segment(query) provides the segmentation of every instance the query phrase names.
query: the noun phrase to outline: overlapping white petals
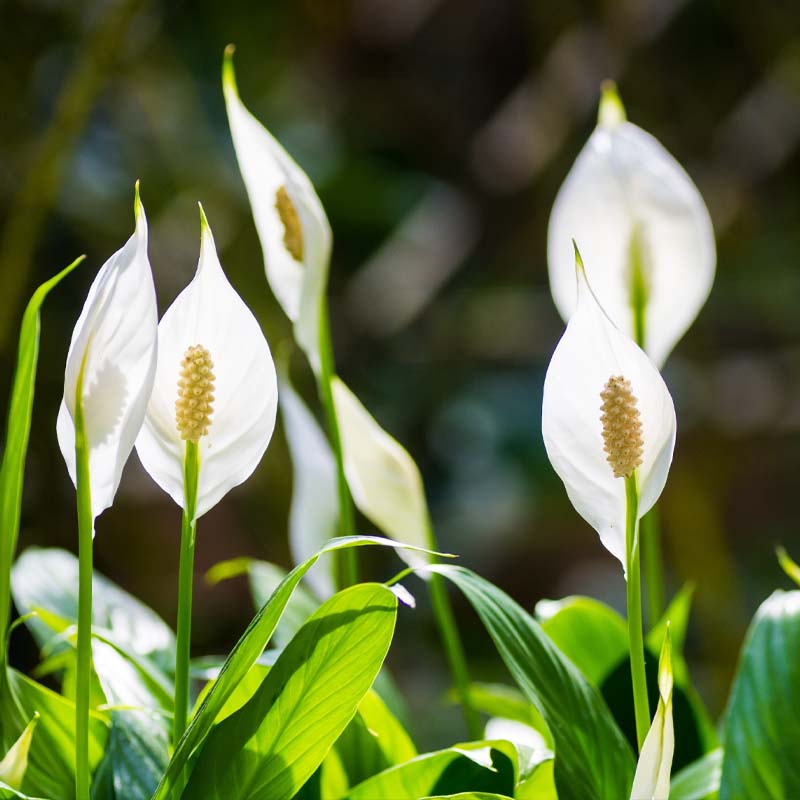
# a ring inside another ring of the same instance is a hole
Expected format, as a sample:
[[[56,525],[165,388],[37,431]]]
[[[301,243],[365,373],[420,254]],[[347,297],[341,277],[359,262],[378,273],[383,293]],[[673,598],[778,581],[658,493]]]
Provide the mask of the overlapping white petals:
[[[186,442],[181,438],[176,421],[176,403],[181,362],[189,346],[200,345],[207,350],[214,364],[213,411],[208,433],[200,438],[198,445],[200,462],[196,516],[200,516],[211,508],[231,489],[247,479],[261,460],[273,433],[277,406],[277,385],[274,365],[268,344],[255,317],[227,280],[218,258],[211,231],[201,209],[202,231],[200,259],[195,276],[165,313],[158,327],[158,369],[144,424],[136,444],[138,455],[148,473],[180,506],[184,507],[183,471]]]
[[[76,481],[75,429],[76,395],[82,365],[82,401],[89,451],[92,511],[94,518],[111,505],[120,482],[122,472],[140,429],[152,387],[156,368],[157,308],[151,269],[147,254],[148,230],[144,209],[140,201],[137,184],[135,204],[136,231],[126,244],[105,263],[94,280],[73,332],[66,365],[64,395],[57,419],[57,434],[60,448],[72,480]]]
[[[337,490],[337,476],[335,458],[328,441],[313,415],[291,385],[288,376],[282,373],[280,379],[280,404],[283,426],[293,465],[293,487],[289,521],[289,543],[294,564],[301,564],[318,552],[329,539],[336,536],[339,517],[339,502]],[[335,589],[333,570],[335,562],[331,553],[323,556],[305,578],[321,600],[333,595]]]
[[[624,111],[614,89],[604,91],[599,122],[560,189],[551,214],[548,233],[548,257],[551,291],[559,311],[566,322],[576,307],[573,265],[572,239],[577,241],[585,259],[592,286],[605,310],[620,329],[635,338],[633,296],[638,271],[644,293],[644,349],[659,367],[692,323],[709,294],[715,271],[715,244],[711,220],[700,193],[681,166],[652,135],[625,120]]]
[[[246,187],[262,248],[267,278],[272,290],[286,314],[294,323],[296,340],[306,354],[315,372],[320,370],[319,324],[321,301],[326,288],[332,239],[331,229],[321,203],[308,177],[278,142],[247,109],[239,98],[232,61],[232,47],[226,50],[223,72],[223,86],[230,128],[241,173]]]
[[[675,745],[672,707],[673,677],[669,628],[667,628],[659,663],[659,701],[653,721],[643,744],[637,765],[630,800],[668,800],[670,792],[670,777]]]
[[[335,409],[340,431],[346,478],[355,504],[364,515],[388,536],[398,541],[424,548],[431,546],[428,510],[421,476],[418,467],[408,452],[380,426],[358,399],[339,378],[334,377],[331,383]],[[398,554],[412,566],[428,563],[428,558],[418,552],[399,550]]]
[[[665,484],[672,458],[676,432],[675,410],[669,391],[655,366],[641,349],[608,318],[587,282],[586,274],[578,256],[577,277],[577,307],[553,355],[545,378],[542,417],[543,438],[550,461],[565,485],[569,498],[580,515],[597,530],[604,546],[624,564],[626,499],[624,479],[615,477],[603,449],[600,394],[610,377],[621,375],[630,382],[637,401],[643,432],[643,462],[636,472],[639,491],[639,517],[643,516],[656,502]]]

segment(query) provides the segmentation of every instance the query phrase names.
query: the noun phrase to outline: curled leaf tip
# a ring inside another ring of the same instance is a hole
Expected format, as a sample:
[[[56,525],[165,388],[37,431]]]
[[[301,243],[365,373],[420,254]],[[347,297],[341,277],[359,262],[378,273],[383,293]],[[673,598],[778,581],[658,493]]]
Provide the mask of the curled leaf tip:
[[[612,127],[626,120],[626,112],[618,92],[616,83],[612,80],[608,79],[601,82],[601,96],[598,114],[598,123],[602,126]]]
[[[791,558],[786,550],[783,546],[776,547],[776,555],[780,566],[789,578],[800,586],[800,566]]]

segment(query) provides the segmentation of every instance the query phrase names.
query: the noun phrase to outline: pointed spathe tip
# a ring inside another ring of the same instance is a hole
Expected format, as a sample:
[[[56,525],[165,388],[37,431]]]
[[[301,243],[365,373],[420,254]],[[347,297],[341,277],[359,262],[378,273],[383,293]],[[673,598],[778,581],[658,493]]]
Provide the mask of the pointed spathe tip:
[[[222,71],[222,75],[223,89],[225,93],[231,92],[238,97],[238,91],[233,63],[233,58],[236,48],[233,43],[229,43],[225,48],[224,53]]]
[[[203,208],[202,203],[198,201],[198,206],[200,218],[201,228],[201,235],[211,232],[209,223]]]
[[[605,127],[613,127],[627,120],[626,111],[619,95],[616,82],[610,79],[606,79],[600,84],[601,96],[598,113],[598,125]]]
[[[582,275],[585,279],[585,269],[583,261],[578,247],[575,239],[572,239],[573,249],[574,249],[575,261],[576,276],[579,280]]]
[[[134,204],[135,220],[137,228],[139,227],[140,221],[145,220],[145,213],[140,194],[140,181],[138,178],[135,183],[135,193]]]

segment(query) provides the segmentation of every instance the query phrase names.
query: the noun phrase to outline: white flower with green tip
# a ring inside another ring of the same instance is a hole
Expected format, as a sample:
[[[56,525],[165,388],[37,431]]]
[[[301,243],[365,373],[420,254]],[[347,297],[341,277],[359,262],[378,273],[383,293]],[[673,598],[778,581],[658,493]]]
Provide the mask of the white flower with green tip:
[[[580,515],[599,533],[603,545],[625,565],[626,545],[626,478],[635,477],[639,497],[638,520],[654,505],[663,490],[672,459],[676,433],[676,419],[672,399],[661,375],[645,353],[609,319],[589,284],[579,253],[574,249],[573,282],[577,274],[577,306],[555,350],[545,377],[542,414],[543,438],[551,464],[564,483],[571,502]]]
[[[135,446],[141,462],[154,481],[181,506],[185,508],[184,461],[188,441],[196,444],[199,466],[196,518],[208,511],[231,489],[245,481],[259,464],[273,433],[277,407],[277,380],[269,346],[255,317],[226,278],[216,252],[213,237],[201,207],[201,250],[196,275],[165,313],[158,327],[158,367],[145,421]]]
[[[640,344],[659,368],[693,321],[707,298],[713,283],[716,259],[714,235],[710,216],[698,189],[681,166],[652,135],[626,120],[624,109],[612,84],[604,87],[598,123],[557,194],[549,222],[548,253],[550,285],[555,303],[565,322],[573,315],[577,300],[573,276],[572,240],[577,240],[588,266],[588,273],[597,298],[616,325]]]
[[[79,386],[87,439],[91,493],[91,511],[93,519],[111,505],[120,482],[122,472],[141,427],[152,388],[156,369],[158,320],[155,291],[147,252],[148,227],[137,184],[135,202],[136,230],[128,242],[105,263],[93,282],[73,332],[66,364],[64,394],[57,420],[58,442],[72,480],[77,486],[77,471],[75,446],[76,404]]]
[[[231,133],[240,169],[248,194],[257,231],[261,242],[267,278],[272,290],[286,314],[294,324],[296,340],[305,352],[315,372],[320,372],[320,315],[322,299],[326,289],[332,240],[331,229],[321,203],[307,175],[269,132],[245,107],[238,94],[232,60],[233,47],[226,48],[223,72],[223,87]]]

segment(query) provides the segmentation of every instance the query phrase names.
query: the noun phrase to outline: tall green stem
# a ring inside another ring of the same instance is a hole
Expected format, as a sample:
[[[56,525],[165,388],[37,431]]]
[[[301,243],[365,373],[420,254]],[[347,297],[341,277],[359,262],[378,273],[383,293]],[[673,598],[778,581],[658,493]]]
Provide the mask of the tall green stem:
[[[476,740],[482,737],[480,718],[472,702],[470,694],[470,678],[462,642],[457,628],[451,603],[443,579],[439,574],[434,573],[430,575],[429,588],[433,612],[442,637],[448,663],[458,694],[464,718],[470,738]],[[436,537],[429,520],[428,525],[428,546],[432,551],[437,549]]]
[[[89,459],[89,448],[86,433],[83,404],[83,382],[85,362],[84,358],[77,381],[75,401],[75,435],[77,514],[79,539],[79,570],[77,652],[75,749],[76,755],[76,800],[90,800],[89,733],[90,694],[92,666],[92,588],[94,520],[92,510]]]
[[[173,744],[175,748],[186,729],[188,716],[192,601],[194,555],[196,532],[196,509],[199,462],[198,446],[195,442],[187,441],[184,462],[184,509],[182,517],[181,543],[179,571],[178,610],[176,651]]]
[[[649,628],[654,627],[660,620],[664,612],[664,589],[662,569],[661,547],[660,516],[658,506],[654,506],[641,520],[640,525],[642,545],[642,558],[645,581],[647,608],[647,619]]]
[[[336,463],[339,506],[339,533],[343,536],[353,535],[355,531],[354,512],[352,500],[346,478],[340,432],[332,394],[331,383],[334,373],[334,361],[326,301],[323,296],[320,307],[320,374],[318,378],[318,387]],[[344,588],[358,582],[358,571],[356,548],[345,548],[337,551],[338,577],[339,588]]]
[[[638,523],[638,492],[635,475],[625,478],[626,498],[626,560],[627,582],[627,611],[631,670],[637,739],[640,751],[650,726],[650,717],[645,668],[641,598],[641,586]]]

